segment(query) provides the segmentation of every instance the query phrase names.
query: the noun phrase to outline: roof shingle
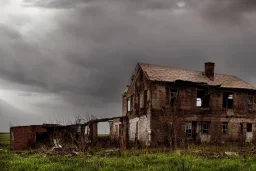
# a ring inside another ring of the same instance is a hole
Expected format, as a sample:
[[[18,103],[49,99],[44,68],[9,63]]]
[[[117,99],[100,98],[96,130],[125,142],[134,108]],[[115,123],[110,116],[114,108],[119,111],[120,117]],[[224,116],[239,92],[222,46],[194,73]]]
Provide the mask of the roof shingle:
[[[213,81],[208,78],[205,74],[204,72],[189,70],[185,69],[173,68],[165,66],[153,65],[151,64],[139,63],[139,65],[147,76],[151,81],[162,81],[167,82],[186,81],[196,83],[200,83],[207,84],[213,86],[220,86],[223,88],[230,88],[247,89],[256,90],[253,86],[246,82],[234,76],[230,75],[219,74],[215,73],[214,79]]]

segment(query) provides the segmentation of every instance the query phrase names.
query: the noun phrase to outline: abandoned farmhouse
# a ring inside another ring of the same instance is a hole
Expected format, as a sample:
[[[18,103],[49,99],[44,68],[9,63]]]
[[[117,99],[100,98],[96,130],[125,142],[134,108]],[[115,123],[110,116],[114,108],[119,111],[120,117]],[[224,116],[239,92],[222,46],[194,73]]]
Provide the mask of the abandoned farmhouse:
[[[118,117],[92,120],[85,123],[65,126],[57,125],[42,125],[22,127],[13,127],[10,129],[11,135],[11,149],[16,150],[20,150],[32,147],[36,147],[38,143],[49,144],[53,146],[63,146],[64,142],[75,143],[81,148],[89,144],[93,146],[99,142],[106,144],[106,140],[100,140],[97,131],[97,123],[105,121],[109,122],[110,128],[109,144],[114,143],[123,148],[130,147],[136,145],[156,147],[162,145],[171,145],[186,142],[213,143],[242,142],[253,142],[256,137],[256,99],[256,90],[253,86],[242,80],[234,76],[215,73],[215,63],[207,62],[204,66],[204,71],[195,71],[168,67],[142,63],[138,63],[122,96],[122,116]]]
[[[128,118],[128,125],[127,132],[128,142],[133,142],[137,141],[145,145],[152,146],[156,146],[160,144],[167,144],[172,141],[179,142],[185,139],[190,141],[199,142],[226,143],[224,142],[252,142],[256,136],[256,124],[255,120],[256,112],[256,90],[253,86],[234,76],[215,73],[215,64],[209,62],[205,64],[203,72],[180,69],[141,63],[138,63],[136,68],[130,80],[130,84],[126,89],[123,95],[123,116]]]

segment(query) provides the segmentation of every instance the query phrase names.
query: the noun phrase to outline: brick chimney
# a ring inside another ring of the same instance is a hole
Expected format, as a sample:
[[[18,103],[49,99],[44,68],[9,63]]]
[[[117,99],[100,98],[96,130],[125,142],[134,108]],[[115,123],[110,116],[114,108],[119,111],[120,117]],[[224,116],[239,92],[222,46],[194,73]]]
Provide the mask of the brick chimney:
[[[215,63],[211,62],[207,62],[206,64],[205,62],[205,74],[209,79],[213,81],[214,79],[214,73]]]

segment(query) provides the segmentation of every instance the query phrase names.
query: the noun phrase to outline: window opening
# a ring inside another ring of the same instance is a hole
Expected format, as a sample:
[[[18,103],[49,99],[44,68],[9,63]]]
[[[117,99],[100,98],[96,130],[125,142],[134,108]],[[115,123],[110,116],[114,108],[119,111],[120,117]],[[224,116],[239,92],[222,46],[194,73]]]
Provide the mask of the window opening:
[[[229,109],[233,107],[233,93],[228,92],[224,92],[223,95],[223,108],[225,108]]]
[[[204,124],[203,122],[203,133],[205,134],[209,134],[209,129],[210,123],[209,122],[205,122]]]
[[[192,135],[192,123],[186,123],[186,137],[191,137]]]
[[[197,91],[196,106],[199,107],[204,108],[208,108],[209,106],[209,99],[210,99],[208,94],[206,90],[198,89]]]
[[[170,98],[169,96],[170,100],[169,98],[170,104],[174,104],[176,102],[178,93],[178,89],[170,89]]]
[[[129,97],[127,101],[127,111],[130,112],[131,110],[131,97]]]
[[[252,123],[247,123],[247,132],[252,132]]]
[[[248,108],[251,109],[253,108],[253,95],[249,93],[248,96]]]
[[[228,133],[228,123],[222,123],[222,133],[224,134]]]

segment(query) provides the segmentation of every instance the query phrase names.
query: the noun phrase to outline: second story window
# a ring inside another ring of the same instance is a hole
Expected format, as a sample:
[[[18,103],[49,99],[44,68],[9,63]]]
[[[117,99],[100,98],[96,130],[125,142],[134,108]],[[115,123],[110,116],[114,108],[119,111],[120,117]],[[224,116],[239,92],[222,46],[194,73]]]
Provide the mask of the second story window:
[[[130,98],[131,103],[130,101],[130,107],[131,111],[133,111],[134,105],[134,97],[133,94]]]
[[[197,98],[197,107],[202,107],[202,99],[201,98]]]
[[[170,89],[170,104],[174,104],[176,101],[178,93],[178,90],[176,89]]]
[[[131,98],[130,96],[127,100],[127,111],[130,112],[131,110]]]
[[[224,92],[223,95],[223,108],[229,109],[233,107],[233,93],[229,92]]]
[[[172,88],[166,87],[166,103],[167,105],[174,104],[176,102],[178,94],[178,89],[176,88]]]
[[[248,108],[251,109],[253,108],[253,96],[250,92],[248,95]]]
[[[200,107],[203,108],[208,108],[209,106],[209,99],[210,101],[209,95],[206,90],[202,89],[198,89],[197,91],[196,106],[200,108]]]
[[[139,100],[140,98],[140,109],[144,108],[144,93],[141,93],[140,96]]]

